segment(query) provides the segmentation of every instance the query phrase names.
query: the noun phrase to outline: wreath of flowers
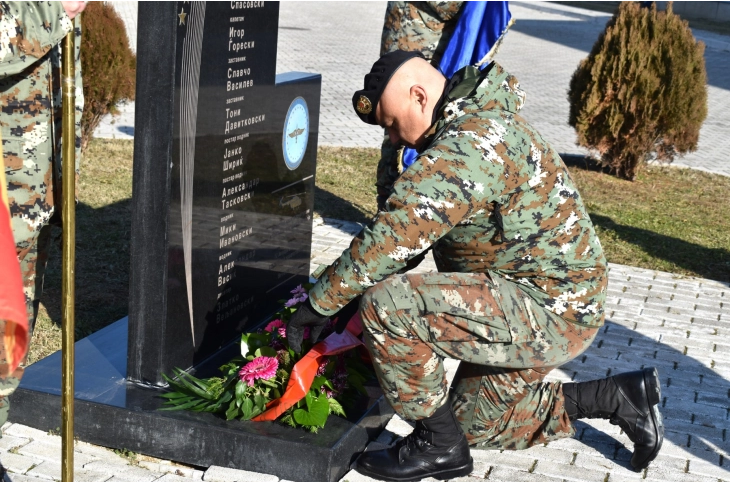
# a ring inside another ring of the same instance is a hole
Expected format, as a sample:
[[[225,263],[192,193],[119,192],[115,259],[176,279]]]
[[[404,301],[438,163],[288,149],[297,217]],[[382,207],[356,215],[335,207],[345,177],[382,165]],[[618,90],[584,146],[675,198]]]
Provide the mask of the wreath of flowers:
[[[360,394],[366,394],[363,383],[374,376],[371,366],[364,363],[358,351],[350,349],[360,344],[359,340],[350,333],[339,335],[333,332],[334,323],[330,321],[323,331],[325,341],[318,343],[310,338],[309,328],[305,328],[302,354],[297,354],[289,346],[287,335],[287,324],[300,305],[306,301],[311,284],[294,288],[291,299],[279,301],[284,305],[265,327],[255,332],[243,333],[241,339],[241,354],[220,367],[221,377],[198,378],[180,369],[173,369],[173,377],[163,376],[172,390],[162,395],[166,400],[160,410],[184,410],[225,414],[226,419],[262,421],[275,420],[293,427],[302,427],[315,433],[324,426],[330,414],[346,416],[344,406],[350,406]]]

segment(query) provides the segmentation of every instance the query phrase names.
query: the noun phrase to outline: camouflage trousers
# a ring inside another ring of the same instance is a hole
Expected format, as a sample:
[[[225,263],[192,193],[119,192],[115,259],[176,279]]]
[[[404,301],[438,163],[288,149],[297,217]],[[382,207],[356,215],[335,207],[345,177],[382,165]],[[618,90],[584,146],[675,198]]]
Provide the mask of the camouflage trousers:
[[[516,284],[494,274],[468,273],[395,274],[370,288],[364,295],[360,306],[366,345],[373,359],[377,376],[386,398],[400,416],[409,420],[418,420],[429,416],[444,403],[451,403],[469,443],[491,448],[518,449],[572,435],[574,430],[564,409],[561,382],[545,382],[544,377],[554,368],[574,358],[587,349],[597,334],[597,328],[585,328],[567,321],[541,307]],[[462,360],[449,393],[443,363],[444,357]]]
[[[32,336],[39,307],[40,298],[42,294],[45,269],[47,264],[49,247],[50,247],[52,225],[46,224],[37,232],[31,233],[23,239],[19,239],[15,226],[16,222],[24,224],[15,217],[11,219],[16,237],[16,250],[18,254],[20,265],[29,323],[29,340]]]

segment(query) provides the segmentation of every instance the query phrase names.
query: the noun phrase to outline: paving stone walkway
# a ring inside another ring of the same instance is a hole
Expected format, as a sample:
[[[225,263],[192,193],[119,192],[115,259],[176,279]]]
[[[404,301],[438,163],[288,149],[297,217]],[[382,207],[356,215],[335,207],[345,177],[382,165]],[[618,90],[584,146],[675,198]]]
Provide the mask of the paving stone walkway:
[[[551,372],[550,380],[582,381],[649,366],[658,366],[662,383],[662,412],[665,418],[666,436],[662,450],[652,466],[638,474],[627,469],[632,445],[620,430],[604,421],[578,421],[576,436],[522,451],[473,451],[475,472],[454,482],[496,481],[501,482],[611,482],[634,481],[667,482],[730,482],[730,284],[614,264],[610,264],[606,325],[592,346],[579,358]],[[381,131],[361,123],[349,113],[350,97],[376,56],[384,7],[382,2],[282,3],[280,21],[278,71],[301,70],[323,73],[323,95],[320,144],[378,147]],[[529,94],[525,114],[564,153],[581,153],[573,144],[574,134],[567,124],[567,84],[573,69],[590,48],[608,15],[554,4],[511,2],[511,10],[517,21],[497,59],[519,78]],[[190,467],[140,456],[134,463],[110,450],[80,442],[76,446],[76,480],[94,482],[125,481],[249,481],[278,482],[278,477],[218,467]],[[730,71],[730,45],[729,38],[705,32],[695,33],[707,43],[710,113],[702,131],[699,151],[680,161],[692,167],[730,175],[730,165],[723,154],[730,148],[730,82],[726,73]],[[11,471],[7,479],[17,482],[60,480],[60,437],[10,422],[1,429],[0,460]],[[315,219],[312,267],[333,262],[362,226],[350,222]],[[102,126],[97,134],[104,137],[133,136],[133,104],[124,116]],[[379,448],[410,432],[411,425],[394,416],[384,433],[368,449]],[[118,4],[131,23],[136,17],[135,2]],[[349,471],[340,481],[361,482],[373,480]],[[436,269],[429,258],[417,269],[422,272]],[[452,377],[458,362],[447,360],[449,373]]]

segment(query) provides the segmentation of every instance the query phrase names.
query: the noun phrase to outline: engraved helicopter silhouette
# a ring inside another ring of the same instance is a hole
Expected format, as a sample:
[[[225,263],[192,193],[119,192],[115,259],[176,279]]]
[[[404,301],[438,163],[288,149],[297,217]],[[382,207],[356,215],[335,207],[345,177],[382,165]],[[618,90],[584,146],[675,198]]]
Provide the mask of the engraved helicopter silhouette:
[[[303,195],[306,193],[299,193],[286,196],[282,196],[279,201],[279,205],[282,207],[288,207],[293,210],[297,208],[302,204],[302,200],[299,195]],[[284,200],[290,198],[286,201]]]

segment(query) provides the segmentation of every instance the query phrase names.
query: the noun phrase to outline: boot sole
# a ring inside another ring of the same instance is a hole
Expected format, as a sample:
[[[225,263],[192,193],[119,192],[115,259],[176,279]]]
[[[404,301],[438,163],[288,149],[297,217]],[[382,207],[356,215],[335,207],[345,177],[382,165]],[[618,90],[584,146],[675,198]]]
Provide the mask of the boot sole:
[[[462,467],[446,469],[441,471],[425,474],[417,477],[399,478],[388,477],[382,474],[378,474],[355,465],[354,470],[363,475],[379,480],[387,482],[412,482],[419,481],[424,478],[434,478],[438,480],[445,480],[469,475],[473,470],[473,458],[470,458],[470,461]]]
[[[640,464],[635,466],[632,463],[633,470],[640,471],[646,468],[656,457],[662,446],[664,438],[664,428],[662,418],[657,406],[661,400],[661,386],[656,368],[648,368],[643,370],[643,374],[646,391],[650,406],[650,415],[655,427],[656,426],[658,442],[649,456]]]

